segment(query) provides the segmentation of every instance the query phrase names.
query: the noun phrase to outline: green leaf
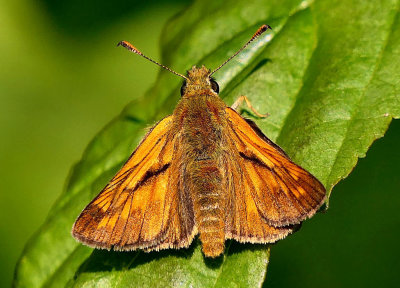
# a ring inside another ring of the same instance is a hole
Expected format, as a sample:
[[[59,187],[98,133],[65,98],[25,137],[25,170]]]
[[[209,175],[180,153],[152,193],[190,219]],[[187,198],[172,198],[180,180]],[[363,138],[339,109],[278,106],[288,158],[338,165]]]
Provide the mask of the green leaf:
[[[178,71],[185,71],[194,64],[203,64],[211,68],[217,67],[244,43],[261,24],[268,23],[273,29],[214,75],[220,84],[222,97],[229,106],[241,94],[247,95],[257,110],[263,113],[268,112],[271,117],[255,120],[260,128],[273,140],[283,147],[293,159],[320,179],[330,193],[337,182],[348,175],[375,139],[383,136],[392,118],[400,116],[400,35],[399,0],[369,1],[266,1],[213,1],[198,1],[169,22],[162,33],[163,63]],[[179,98],[180,79],[162,70],[154,87],[139,101],[132,103],[90,143],[79,163],[74,167],[65,190],[53,207],[45,223],[27,245],[18,265],[14,283],[16,287],[72,286],[81,287],[122,287],[126,286],[155,287],[232,287],[261,287],[265,276],[269,257],[268,247],[261,245],[245,245],[228,241],[224,256],[215,260],[204,258],[197,239],[189,249],[171,250],[150,253],[138,252],[123,253],[93,250],[78,243],[71,237],[70,230],[74,221],[84,207],[101,189],[129,156],[144,133],[144,128],[171,112]]]

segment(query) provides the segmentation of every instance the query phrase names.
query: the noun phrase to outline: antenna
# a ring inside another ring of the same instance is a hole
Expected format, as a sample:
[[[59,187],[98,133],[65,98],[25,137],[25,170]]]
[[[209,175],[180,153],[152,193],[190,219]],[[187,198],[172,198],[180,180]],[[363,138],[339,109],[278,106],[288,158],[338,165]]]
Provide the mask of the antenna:
[[[224,62],[218,67],[211,72],[210,76],[220,69],[221,68],[233,58],[236,56],[243,50],[254,40],[260,36],[262,34],[269,29],[273,30],[272,29],[269,25],[265,25],[265,24],[261,26],[251,38],[247,43],[243,46],[234,54]]]
[[[186,80],[188,80],[188,78],[181,74],[176,72],[169,68],[159,63],[148,57],[141,52],[135,47],[133,45],[126,41],[122,41],[117,44],[117,48],[118,46],[122,46],[124,47],[130,51],[143,57],[148,60],[165,69],[172,73],[185,79]]]

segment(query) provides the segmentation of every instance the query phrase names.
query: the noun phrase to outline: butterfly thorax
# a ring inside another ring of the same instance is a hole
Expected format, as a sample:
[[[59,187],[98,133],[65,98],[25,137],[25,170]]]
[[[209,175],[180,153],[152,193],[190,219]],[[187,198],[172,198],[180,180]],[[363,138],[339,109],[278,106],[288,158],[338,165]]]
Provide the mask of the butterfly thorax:
[[[183,154],[185,167],[183,167],[185,183],[185,191],[189,191],[191,198],[193,202],[195,221],[202,243],[204,253],[208,256],[214,257],[221,254],[224,250],[225,234],[224,228],[225,212],[226,189],[224,189],[222,168],[224,155],[227,155],[228,149],[223,132],[227,124],[226,120],[225,111],[226,106],[216,93],[209,88],[198,89],[202,94],[195,97],[183,97],[177,107],[174,113],[177,132],[181,134],[181,147]]]

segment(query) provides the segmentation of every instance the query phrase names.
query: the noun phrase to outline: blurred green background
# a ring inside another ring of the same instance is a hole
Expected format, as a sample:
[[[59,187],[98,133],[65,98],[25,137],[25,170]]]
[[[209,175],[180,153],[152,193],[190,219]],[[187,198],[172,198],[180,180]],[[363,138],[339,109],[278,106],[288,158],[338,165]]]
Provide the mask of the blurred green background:
[[[2,183],[0,198],[0,276],[2,286],[10,286],[15,264],[27,240],[40,226],[52,204],[59,195],[72,164],[79,160],[84,148],[97,132],[129,102],[143,93],[154,81],[158,68],[144,60],[115,47],[116,43],[123,39],[131,41],[148,55],[159,60],[158,38],[166,20],[181,10],[191,1],[112,1],[34,1],[30,0],[10,1],[0,0],[0,116],[0,172]],[[351,175],[334,188],[328,212],[317,216],[304,224],[300,232],[279,243],[272,248],[266,287],[396,287],[397,273],[400,269],[397,248],[400,219],[397,211],[400,204],[400,181],[398,164],[400,159],[400,123],[395,120],[384,138],[374,143],[366,158],[361,160]],[[119,71],[131,71],[124,74]]]

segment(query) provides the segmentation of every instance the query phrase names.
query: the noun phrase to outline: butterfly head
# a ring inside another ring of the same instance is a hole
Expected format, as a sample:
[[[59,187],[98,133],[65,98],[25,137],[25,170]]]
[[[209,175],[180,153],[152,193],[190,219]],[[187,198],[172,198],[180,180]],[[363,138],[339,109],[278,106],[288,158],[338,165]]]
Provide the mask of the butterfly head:
[[[219,91],[219,87],[217,82],[211,77],[211,71],[203,65],[199,68],[193,66],[187,73],[187,77],[181,87],[181,96],[189,97],[192,96],[201,95],[205,93],[218,95]]]

